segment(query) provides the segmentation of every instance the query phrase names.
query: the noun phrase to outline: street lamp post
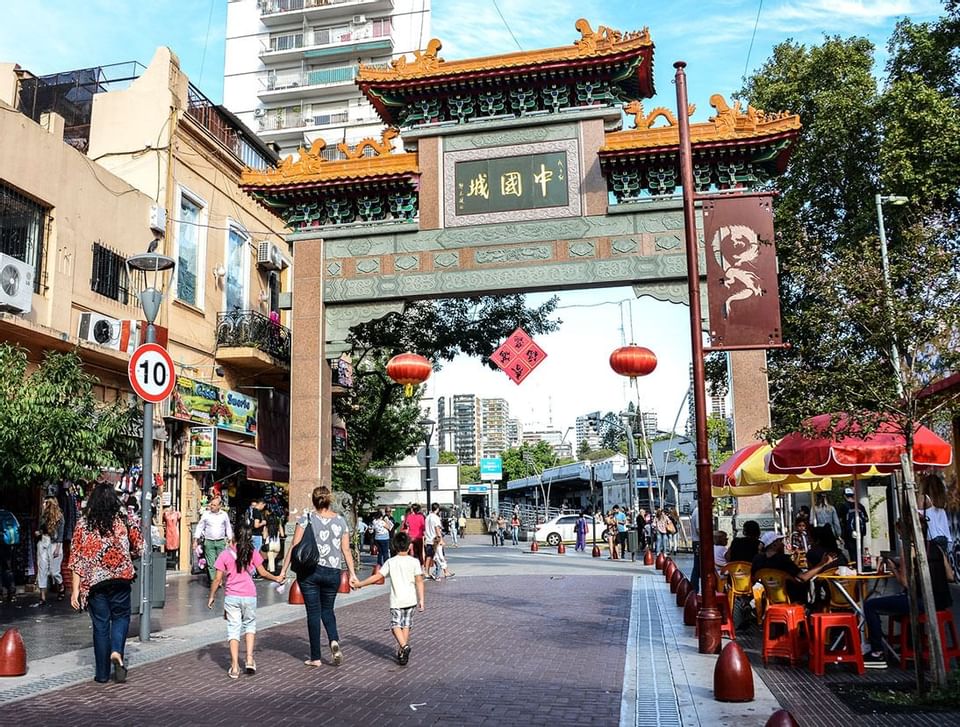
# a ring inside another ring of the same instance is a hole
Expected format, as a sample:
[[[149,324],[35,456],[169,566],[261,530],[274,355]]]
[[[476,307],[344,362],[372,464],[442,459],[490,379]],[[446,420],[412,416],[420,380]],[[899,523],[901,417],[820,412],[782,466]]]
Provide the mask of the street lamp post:
[[[426,508],[428,515],[431,510],[431,495],[432,483],[431,460],[431,454],[430,450],[435,421],[424,416],[419,422],[424,435],[425,449],[424,461],[426,470],[425,474],[426,496]]]
[[[883,277],[888,318],[892,322],[893,318],[891,285],[887,245],[882,204],[887,203],[898,206],[909,203],[909,197],[894,195],[882,195],[878,193],[875,196]],[[899,353],[895,337],[891,334],[891,354],[892,364],[895,374],[898,395],[903,396],[903,390]]]
[[[152,582],[152,497],[153,475],[153,403],[145,400],[143,417],[141,507],[141,524],[143,539],[143,549],[140,572],[140,598],[141,602],[139,638],[142,643],[150,640]],[[155,323],[163,298],[163,278],[160,274],[175,268],[175,262],[172,258],[152,252],[131,256],[127,261],[127,268],[140,272],[144,285],[139,296],[147,326],[145,343],[156,343]],[[153,274],[149,286],[146,285],[148,272]]]
[[[595,463],[590,463],[590,483],[592,507],[592,512],[591,516],[592,520],[591,528],[592,534],[592,558],[600,557],[600,550],[596,542],[596,531],[597,527],[596,512],[595,479]]]

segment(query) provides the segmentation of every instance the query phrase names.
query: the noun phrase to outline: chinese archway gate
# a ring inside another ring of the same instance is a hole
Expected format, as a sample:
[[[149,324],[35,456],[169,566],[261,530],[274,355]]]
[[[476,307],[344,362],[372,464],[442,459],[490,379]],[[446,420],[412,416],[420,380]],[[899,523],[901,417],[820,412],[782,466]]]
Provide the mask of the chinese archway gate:
[[[291,430],[291,507],[304,507],[313,486],[330,473],[331,401],[330,361],[345,351],[350,326],[402,310],[406,300],[631,285],[637,294],[679,303],[688,300],[679,181],[678,124],[674,113],[662,107],[646,112],[641,101],[653,96],[653,43],[647,30],[623,33],[602,26],[596,31],[582,18],[575,25],[581,36],[570,46],[465,60],[444,60],[437,39],[412,59],[398,58],[388,68],[360,66],[357,82],[387,126],[379,140],[368,139],[352,147],[340,143],[336,159],[320,140],[269,171],[246,170],[242,186],[266,206],[281,210],[290,228],[294,254],[292,397],[299,409]],[[690,124],[696,185],[700,192],[754,188],[782,172],[800,128],[798,117],[731,107],[717,94],[709,99],[716,114],[707,122]],[[743,440],[768,422],[763,352],[739,352],[734,355],[732,387],[739,408],[735,429]],[[623,130],[623,110],[633,121]]]

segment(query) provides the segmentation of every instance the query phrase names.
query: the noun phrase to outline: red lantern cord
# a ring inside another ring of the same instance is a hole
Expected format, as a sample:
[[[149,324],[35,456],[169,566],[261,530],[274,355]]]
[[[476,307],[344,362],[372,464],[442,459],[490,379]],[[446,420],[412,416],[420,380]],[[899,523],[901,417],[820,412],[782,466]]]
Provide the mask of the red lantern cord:
[[[395,382],[404,386],[404,395],[409,398],[413,395],[414,386],[419,385],[426,381],[432,372],[432,366],[428,359],[418,354],[408,352],[392,357],[388,363],[386,369],[387,375]]]
[[[638,376],[645,376],[653,372],[657,365],[657,357],[651,350],[631,343],[630,345],[616,349],[610,356],[610,366],[618,374],[629,377],[633,384]]]

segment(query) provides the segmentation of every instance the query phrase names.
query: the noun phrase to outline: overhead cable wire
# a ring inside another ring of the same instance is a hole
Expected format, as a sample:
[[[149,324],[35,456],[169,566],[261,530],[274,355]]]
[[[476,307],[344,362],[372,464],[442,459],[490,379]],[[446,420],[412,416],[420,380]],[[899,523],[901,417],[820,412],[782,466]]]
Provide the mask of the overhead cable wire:
[[[497,0],[492,0],[497,13],[511,37],[514,41],[521,52],[523,49],[506,20],[500,9],[498,5]]]
[[[758,9],[749,45],[743,74],[743,78],[746,79],[753,46],[756,35],[763,4],[763,0],[759,0]]]

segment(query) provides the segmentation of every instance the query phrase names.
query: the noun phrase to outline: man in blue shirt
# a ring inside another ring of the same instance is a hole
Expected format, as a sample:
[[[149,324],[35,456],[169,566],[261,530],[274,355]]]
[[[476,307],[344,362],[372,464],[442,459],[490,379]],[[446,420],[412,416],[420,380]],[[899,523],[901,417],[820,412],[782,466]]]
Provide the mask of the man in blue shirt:
[[[619,550],[619,556],[621,559],[625,557],[626,544],[627,538],[627,516],[620,505],[614,505],[614,519],[616,523],[617,531],[616,543]]]

